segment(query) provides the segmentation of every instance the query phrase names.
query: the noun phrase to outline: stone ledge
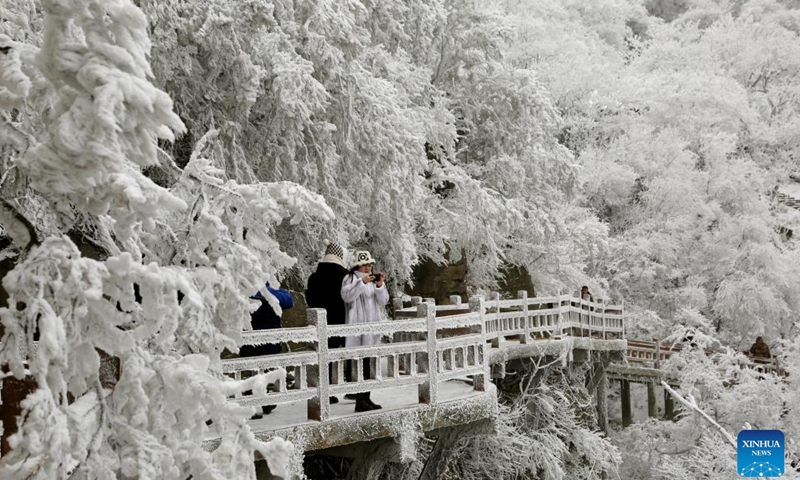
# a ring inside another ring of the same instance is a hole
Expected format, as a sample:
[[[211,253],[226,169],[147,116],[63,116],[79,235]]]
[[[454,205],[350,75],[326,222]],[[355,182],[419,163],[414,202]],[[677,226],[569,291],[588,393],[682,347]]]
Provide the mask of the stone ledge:
[[[663,371],[655,368],[629,366],[617,364],[610,364],[605,371],[609,379],[631,381],[637,383],[649,383],[658,382],[663,379],[670,383],[676,382],[674,378],[666,377]]]
[[[333,419],[323,422],[308,422],[280,429],[253,433],[260,440],[265,442],[277,436],[294,443],[296,453],[318,450],[388,437],[396,438],[401,445],[416,438],[422,433],[438,429],[471,423],[481,419],[495,418],[498,406],[495,386],[488,383],[486,392],[477,392],[466,397],[441,402],[435,405],[420,405],[416,407],[366,413]],[[206,451],[213,451],[219,444],[219,439],[206,440],[203,446]]]
[[[504,344],[502,348],[491,349],[487,352],[489,365],[502,363],[516,359],[543,356],[556,356],[561,354],[565,351],[570,351],[576,349],[591,351],[614,352],[627,352],[627,340],[603,340],[584,337],[565,337],[560,339],[538,340],[528,344],[520,344],[512,345]]]

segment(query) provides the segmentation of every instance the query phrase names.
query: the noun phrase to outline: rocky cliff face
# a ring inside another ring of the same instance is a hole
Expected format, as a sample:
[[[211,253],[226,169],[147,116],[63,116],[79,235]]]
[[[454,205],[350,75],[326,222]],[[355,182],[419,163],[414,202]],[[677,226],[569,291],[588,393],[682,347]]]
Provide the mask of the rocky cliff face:
[[[439,265],[429,260],[422,261],[414,270],[412,277],[414,281],[414,286],[405,288],[404,293],[409,295],[435,299],[437,303],[449,303],[450,295],[460,295],[464,303],[468,303],[468,298],[471,292],[467,279],[468,267],[466,260],[462,258],[459,262],[445,265]],[[530,298],[536,293],[529,274],[526,269],[514,266],[508,266],[501,274],[497,291],[502,295],[506,294],[514,297],[519,290],[526,290]],[[303,293],[304,286],[291,283],[287,286],[291,291],[295,304],[293,309],[285,311],[282,317],[282,326],[287,327],[305,326],[306,305]],[[395,296],[402,293],[390,290],[390,295]]]

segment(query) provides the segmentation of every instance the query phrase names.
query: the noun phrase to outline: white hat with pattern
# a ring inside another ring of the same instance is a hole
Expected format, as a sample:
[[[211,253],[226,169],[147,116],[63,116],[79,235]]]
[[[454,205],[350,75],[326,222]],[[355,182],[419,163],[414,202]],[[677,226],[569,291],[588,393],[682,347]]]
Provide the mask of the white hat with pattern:
[[[369,264],[374,264],[375,262],[371,255],[369,251],[361,250],[363,251],[355,251],[351,264],[351,268]]]

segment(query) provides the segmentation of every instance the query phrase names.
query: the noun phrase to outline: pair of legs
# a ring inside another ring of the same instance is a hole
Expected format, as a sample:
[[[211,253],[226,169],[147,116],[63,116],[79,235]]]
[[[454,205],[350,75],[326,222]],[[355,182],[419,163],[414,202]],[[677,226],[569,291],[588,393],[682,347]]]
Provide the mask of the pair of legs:
[[[344,397],[347,398],[356,400],[355,411],[358,412],[364,412],[383,408],[379,405],[374,403],[371,399],[371,392],[363,392],[356,394],[349,394]],[[362,361],[364,377],[366,379],[372,378],[371,371],[371,362],[369,358],[364,358]],[[348,383],[352,381],[352,361],[347,361],[345,369],[345,381]]]
[[[382,406],[374,403],[370,397],[372,392],[363,392],[355,395],[355,412],[363,412],[381,409]],[[363,367],[364,379],[372,379],[371,364],[371,359],[367,358],[362,359]],[[350,362],[349,361],[347,370],[346,379],[348,382],[352,378],[352,374],[350,366]]]

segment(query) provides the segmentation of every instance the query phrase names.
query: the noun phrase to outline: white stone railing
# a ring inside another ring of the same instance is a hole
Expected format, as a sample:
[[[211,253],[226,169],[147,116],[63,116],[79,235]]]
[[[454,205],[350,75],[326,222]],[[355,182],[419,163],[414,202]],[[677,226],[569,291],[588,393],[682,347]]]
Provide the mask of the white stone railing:
[[[261,373],[278,368],[294,367],[295,381],[290,390],[284,382],[277,383],[275,390],[264,396],[240,395],[235,399],[242,405],[250,406],[271,405],[306,400],[309,420],[325,421],[330,417],[329,397],[417,384],[420,404],[437,404],[439,384],[452,378],[472,376],[474,389],[480,391],[485,389],[487,367],[485,350],[486,344],[483,328],[485,307],[480,299],[471,313],[437,320],[433,305],[423,303],[417,306],[417,318],[404,321],[387,321],[365,324],[327,325],[325,309],[308,309],[309,327],[273,329],[244,334],[244,344],[257,344],[293,341],[308,342],[315,348],[311,351],[222,360],[223,372],[240,380],[244,372]],[[401,333],[410,334],[409,341],[386,343],[379,345],[328,349],[328,338],[367,334],[378,334],[391,337]],[[467,328],[466,332],[437,339],[436,331],[441,328]],[[370,362],[371,378],[365,378],[362,358]],[[349,363],[352,373],[351,381],[345,381],[344,371]],[[382,366],[385,362],[387,368],[385,377]]]
[[[485,302],[487,310],[486,337],[492,340],[494,348],[498,348],[499,342],[503,337],[519,336],[520,343],[528,343],[538,338],[569,334],[575,336],[593,336],[604,339],[615,338],[624,338],[623,306],[608,304],[602,301],[593,302],[566,295],[528,298],[526,291],[519,291],[517,299],[500,299],[499,294],[494,293],[491,300]],[[449,305],[435,305],[437,316],[446,316],[469,307],[461,303],[460,296],[451,296]],[[411,297],[411,308],[402,308],[399,301],[395,305],[395,315],[399,318],[409,316],[417,305],[424,303],[433,304],[433,299],[424,299],[420,297]]]
[[[503,348],[501,341],[509,338],[525,345],[541,338],[555,338],[567,335],[588,335],[600,338],[622,338],[624,334],[622,307],[565,296],[528,299],[526,292],[520,292],[517,299],[502,300],[496,295],[488,302],[481,297],[473,297],[467,306],[452,298],[453,305],[436,305],[429,301],[415,301],[412,308],[394,309],[402,312],[401,319],[364,324],[327,325],[325,311],[321,309],[308,309],[308,327],[265,330],[243,333],[244,344],[308,342],[314,350],[255,357],[226,359],[222,361],[224,373],[240,380],[244,374],[261,373],[279,368],[293,367],[295,380],[291,388],[281,381],[266,396],[240,395],[235,398],[241,405],[256,406],[307,401],[307,420],[326,421],[330,416],[329,396],[416,385],[420,404],[437,404],[439,384],[452,379],[472,377],[474,391],[484,391],[490,374],[487,352],[491,348]],[[368,346],[328,349],[328,338],[363,334],[377,334],[394,339],[390,343]],[[362,359],[370,361],[371,378],[365,378]],[[352,374],[350,381],[346,381],[344,373],[349,364]]]

